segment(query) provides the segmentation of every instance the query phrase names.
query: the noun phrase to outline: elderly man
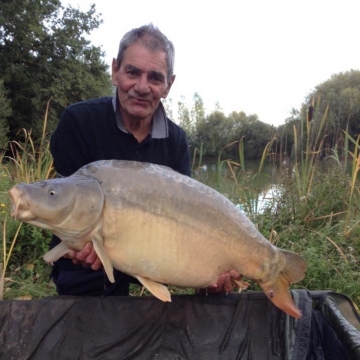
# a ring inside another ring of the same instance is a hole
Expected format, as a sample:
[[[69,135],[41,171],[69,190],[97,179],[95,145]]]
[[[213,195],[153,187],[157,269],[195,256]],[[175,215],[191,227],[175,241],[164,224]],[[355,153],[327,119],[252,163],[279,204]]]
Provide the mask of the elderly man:
[[[190,176],[190,156],[185,132],[168,118],[160,100],[166,98],[175,79],[174,70],[174,46],[153,24],[128,31],[121,40],[117,57],[112,64],[112,81],[117,90],[115,96],[89,100],[72,105],[65,110],[51,139],[50,146],[56,171],[61,176],[69,176],[84,165],[97,160],[113,159],[149,162],[167,166],[183,174]],[[52,274],[58,293],[66,295],[129,295],[129,282],[134,279],[118,271],[115,272],[115,283],[111,284],[101,270],[101,263],[89,242],[80,252],[72,251],[55,263]],[[218,289],[230,291],[232,287],[230,274],[224,274],[219,278],[218,283],[213,285]],[[51,247],[59,243],[59,239],[53,236]],[[231,273],[232,277],[238,278],[238,274]]]

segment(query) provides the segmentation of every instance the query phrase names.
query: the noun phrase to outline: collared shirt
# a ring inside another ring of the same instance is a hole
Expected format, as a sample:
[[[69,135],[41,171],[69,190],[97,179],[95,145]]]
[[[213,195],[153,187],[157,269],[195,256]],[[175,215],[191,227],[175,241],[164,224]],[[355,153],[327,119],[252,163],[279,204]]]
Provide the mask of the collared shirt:
[[[50,150],[53,155],[55,168],[58,173],[64,176],[69,176],[83,166],[93,161],[110,159],[129,160],[144,162],[149,162],[169,167],[183,174],[190,176],[190,156],[185,131],[167,118],[163,105],[160,103],[153,116],[151,132],[140,144],[135,137],[125,129],[121,120],[117,101],[112,96],[84,101],[70,106],[63,112],[57,128],[51,137]]]
[[[169,137],[168,122],[166,115],[165,110],[161,102],[160,102],[158,107],[153,115],[152,121],[151,136],[154,139],[161,139]],[[122,121],[121,116],[119,109],[119,101],[116,93],[112,99],[113,106],[116,116],[117,127],[124,132],[128,132],[124,126]]]

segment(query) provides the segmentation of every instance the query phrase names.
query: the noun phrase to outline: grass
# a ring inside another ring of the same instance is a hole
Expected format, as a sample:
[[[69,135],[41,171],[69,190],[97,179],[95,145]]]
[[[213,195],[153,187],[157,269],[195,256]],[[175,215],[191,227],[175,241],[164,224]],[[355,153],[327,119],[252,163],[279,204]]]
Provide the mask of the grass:
[[[222,160],[219,154],[216,181],[208,181],[207,184],[226,194],[235,204],[241,204],[242,208],[256,225],[261,233],[277,246],[301,254],[306,260],[308,266],[305,279],[292,287],[313,290],[323,290],[328,289],[348,295],[359,308],[360,304],[360,229],[359,225],[360,219],[358,206],[359,200],[360,138],[353,140],[345,130],[345,159],[341,161],[337,155],[337,149],[324,149],[324,129],[327,119],[327,108],[323,114],[318,111],[320,99],[314,100],[315,116],[310,120],[304,110],[302,124],[293,130],[295,140],[290,169],[277,169],[276,184],[271,184],[275,190],[264,207],[260,208],[259,201],[262,190],[257,181],[263,172],[265,162],[269,163],[274,155],[271,150],[277,139],[273,138],[266,147],[260,160],[258,171],[248,172],[243,153],[243,138],[239,142],[239,161],[228,159]],[[225,163],[228,167],[228,177],[222,176]],[[331,152],[331,156],[323,156],[327,152]],[[225,187],[226,182],[230,182],[230,186]],[[251,288],[258,290],[257,285]]]
[[[38,297],[45,296],[54,291],[49,282],[49,267],[41,260],[42,256],[48,249],[51,233],[35,228],[27,224],[17,222],[9,218],[9,200],[6,192],[16,183],[21,182],[27,183],[49,178],[53,175],[53,161],[49,149],[49,143],[46,139],[46,131],[48,112],[50,103],[49,99],[46,110],[43,123],[43,134],[39,143],[35,143],[32,138],[31,133],[23,129],[22,134],[23,142],[13,141],[9,144],[11,155],[1,156],[0,204],[2,208],[0,220],[2,228],[2,239],[0,267],[0,300],[4,298],[24,297]]]
[[[210,178],[202,168],[202,149],[195,149],[192,165],[194,177],[227,195],[234,203],[239,204],[266,237],[277,246],[299,253],[306,259],[308,266],[305,280],[293,286],[310,290],[320,290],[331,289],[349,296],[360,307],[360,221],[358,203],[359,198],[360,138],[352,139],[345,129],[345,160],[339,159],[337,148],[327,150],[331,155],[324,157],[324,139],[323,130],[326,123],[326,110],[323,114],[315,110],[315,117],[310,121],[304,111],[302,126],[293,129],[295,140],[290,169],[277,169],[276,184],[270,185],[277,190],[264,207],[260,208],[258,200],[263,191],[259,181],[264,172],[264,167],[276,155],[271,151],[278,140],[275,136],[265,148],[257,170],[251,172],[244,156],[244,138],[227,146],[238,146],[239,159],[223,159],[224,147],[220,152],[217,159],[215,176]],[[2,277],[3,291],[4,298],[36,298],[55,294],[55,290],[49,279],[50,268],[43,263],[42,256],[47,250],[51,233],[24,224],[20,224],[8,218],[9,205],[6,192],[14,183],[35,181],[53,176],[52,163],[46,138],[46,112],[44,123],[43,139],[37,144],[32,141],[31,134],[23,131],[24,141],[11,143],[12,156],[1,159],[0,180],[0,220],[3,231],[0,272]],[[188,293],[194,290],[171,287],[171,293]],[[140,295],[144,292],[139,286],[131,286],[131,294]],[[314,101],[313,106],[317,109],[320,105]]]

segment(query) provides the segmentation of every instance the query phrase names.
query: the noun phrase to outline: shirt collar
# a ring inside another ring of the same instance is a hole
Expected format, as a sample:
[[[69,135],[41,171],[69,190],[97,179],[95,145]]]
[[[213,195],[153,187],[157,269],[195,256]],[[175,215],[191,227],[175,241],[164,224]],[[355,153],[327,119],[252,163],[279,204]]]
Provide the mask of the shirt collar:
[[[152,121],[151,136],[153,138],[160,139],[167,138],[169,134],[168,131],[168,122],[165,110],[162,103],[160,102],[157,108],[154,113]],[[118,98],[117,91],[112,100],[113,107],[115,112],[117,125],[122,132],[129,132],[125,128],[122,121],[120,113],[119,108],[120,107]]]

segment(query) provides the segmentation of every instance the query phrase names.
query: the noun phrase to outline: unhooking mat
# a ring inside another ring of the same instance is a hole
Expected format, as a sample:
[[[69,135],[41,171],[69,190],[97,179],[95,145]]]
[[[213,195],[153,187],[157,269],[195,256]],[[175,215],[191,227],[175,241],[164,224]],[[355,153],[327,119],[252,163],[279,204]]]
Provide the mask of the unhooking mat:
[[[12,300],[0,302],[0,360],[48,360],[83,360],[87,359],[118,360],[142,359],[147,360],[173,360],[192,359],[196,360],[231,359],[273,360],[278,359],[301,360],[325,360],[360,359],[360,318],[349,299],[342,295],[326,291],[312,292],[293,290],[292,294],[303,315],[300,320],[295,320],[278,309],[260,292],[246,292],[241,294],[179,295],[172,297],[172,303],[164,303],[153,297],[55,297],[36,300]]]

